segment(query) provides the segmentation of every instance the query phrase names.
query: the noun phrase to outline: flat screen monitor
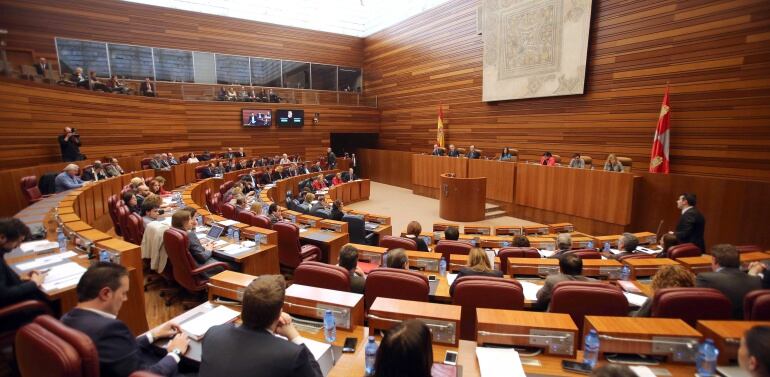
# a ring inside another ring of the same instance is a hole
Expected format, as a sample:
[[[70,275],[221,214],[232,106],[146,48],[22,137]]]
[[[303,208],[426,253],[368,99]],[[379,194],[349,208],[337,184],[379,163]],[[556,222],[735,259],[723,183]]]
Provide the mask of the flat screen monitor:
[[[302,127],[304,124],[304,110],[282,110],[278,109],[280,110],[276,110],[276,119],[277,117],[276,125],[280,127]]]
[[[267,109],[242,109],[242,125],[245,127],[270,127],[272,124],[272,114],[271,110]]]

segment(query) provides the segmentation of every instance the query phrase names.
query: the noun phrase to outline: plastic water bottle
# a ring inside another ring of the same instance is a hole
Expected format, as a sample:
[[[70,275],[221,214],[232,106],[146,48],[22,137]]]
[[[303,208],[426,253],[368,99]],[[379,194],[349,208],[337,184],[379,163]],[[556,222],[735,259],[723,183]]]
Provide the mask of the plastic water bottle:
[[[440,260],[439,265],[439,273],[441,276],[445,276],[447,271],[447,264],[446,260],[442,257]]]
[[[201,226],[205,225],[204,222],[204,220],[202,215],[198,214],[196,217],[198,218],[196,220],[197,226]]]
[[[594,249],[594,245],[593,241],[589,240],[586,246],[587,246],[587,249]]]
[[[698,352],[696,358],[696,367],[697,375],[701,377],[716,376],[716,367],[719,351],[715,345],[713,339],[708,338],[698,346]]]
[[[597,362],[600,346],[600,341],[596,330],[592,329],[586,336],[584,340],[584,355],[583,364],[589,365],[593,369]]]
[[[375,371],[374,368],[377,350],[378,346],[375,340],[375,336],[369,336],[368,341],[365,347],[365,376],[373,376]]]
[[[624,264],[621,268],[620,276],[620,280],[624,281],[628,281],[630,279],[631,271],[630,267],[629,266]]]
[[[229,240],[233,240],[233,229],[232,227],[228,227],[227,230],[227,237]]]
[[[609,253],[611,252],[611,247],[609,242],[604,242],[603,249],[604,252]]]
[[[57,232],[57,239],[59,248],[61,252],[66,252],[67,250],[67,238],[63,231],[62,227],[58,227]]]
[[[336,339],[336,330],[335,319],[332,311],[327,309],[324,314],[324,333],[326,341],[330,343],[334,342]]]
[[[239,244],[240,244],[240,230],[238,229],[234,229],[232,233],[232,236],[235,242]]]
[[[110,262],[110,253],[106,250],[102,250],[99,254],[99,261],[102,262]]]

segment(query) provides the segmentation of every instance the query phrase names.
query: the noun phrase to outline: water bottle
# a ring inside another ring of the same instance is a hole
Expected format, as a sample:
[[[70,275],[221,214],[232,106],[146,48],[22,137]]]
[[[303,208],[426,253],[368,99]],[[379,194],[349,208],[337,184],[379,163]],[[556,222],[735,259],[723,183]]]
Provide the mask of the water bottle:
[[[447,271],[447,264],[446,260],[442,257],[440,260],[439,265],[439,273],[441,276],[445,276]]]
[[[373,376],[375,371],[374,368],[377,350],[378,346],[376,342],[374,336],[369,336],[368,341],[365,347],[365,376]]]
[[[232,233],[233,238],[236,243],[240,244],[240,230],[238,229],[234,229]]]
[[[227,237],[229,240],[233,240],[233,229],[232,227],[228,227],[227,230]]]
[[[99,261],[102,262],[110,262],[110,253],[106,250],[102,250],[99,254]]]
[[[716,376],[716,365],[719,352],[714,343],[713,339],[708,338],[699,345],[696,360],[696,365],[697,375],[702,377]]]
[[[326,341],[330,343],[334,342],[336,339],[336,330],[335,319],[332,311],[327,309],[324,314],[324,333]]]
[[[202,215],[198,214],[196,220],[197,226],[204,226],[204,220]]]
[[[59,248],[61,252],[66,252],[67,250],[67,238],[63,231],[62,227],[58,227],[57,234],[57,239]]]
[[[611,247],[609,242],[604,242],[603,249],[604,252],[609,253],[611,252]]]
[[[620,276],[620,280],[624,281],[628,281],[630,279],[631,271],[630,267],[629,266],[624,264],[621,268]]]
[[[595,367],[598,357],[600,346],[600,341],[596,330],[591,329],[589,333],[584,340],[584,355],[583,364],[590,366],[592,369]]]
[[[589,249],[594,249],[594,245],[593,241],[589,240],[586,246],[588,250]]]

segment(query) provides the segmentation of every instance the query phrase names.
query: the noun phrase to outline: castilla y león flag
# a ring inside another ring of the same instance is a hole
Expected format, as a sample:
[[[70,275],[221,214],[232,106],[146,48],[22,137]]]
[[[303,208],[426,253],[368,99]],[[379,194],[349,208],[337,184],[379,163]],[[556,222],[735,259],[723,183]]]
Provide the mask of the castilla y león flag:
[[[652,147],[650,164],[649,168],[649,172],[654,173],[669,173],[669,158],[670,136],[670,118],[669,91],[667,86],[663,100],[657,125]]]
[[[440,104],[438,109],[437,130],[437,139],[436,141],[439,146],[439,147],[443,148],[444,146],[444,137],[443,114],[442,107]]]

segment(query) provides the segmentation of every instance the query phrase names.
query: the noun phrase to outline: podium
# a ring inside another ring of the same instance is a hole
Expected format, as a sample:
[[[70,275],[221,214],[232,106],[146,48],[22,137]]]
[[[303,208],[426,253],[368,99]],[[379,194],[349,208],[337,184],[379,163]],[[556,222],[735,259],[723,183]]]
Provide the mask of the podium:
[[[480,221],[485,219],[486,177],[466,178],[457,178],[448,174],[442,174],[440,177],[440,186],[439,190],[440,204],[439,216],[443,219],[452,221],[467,222]]]

